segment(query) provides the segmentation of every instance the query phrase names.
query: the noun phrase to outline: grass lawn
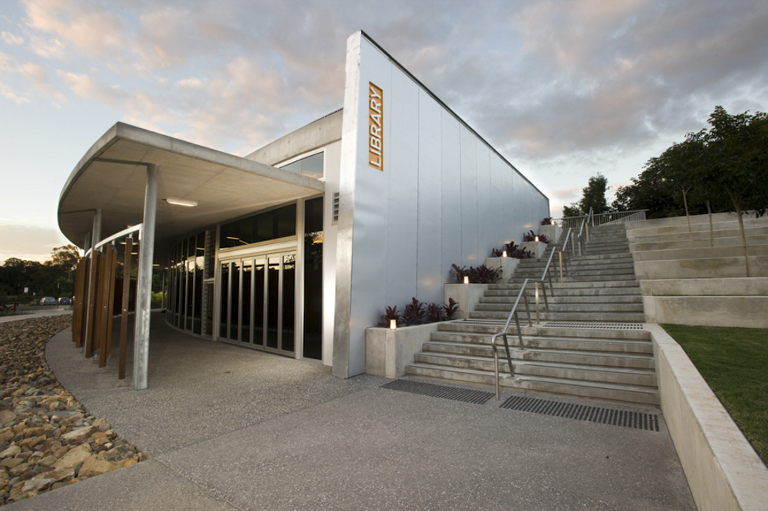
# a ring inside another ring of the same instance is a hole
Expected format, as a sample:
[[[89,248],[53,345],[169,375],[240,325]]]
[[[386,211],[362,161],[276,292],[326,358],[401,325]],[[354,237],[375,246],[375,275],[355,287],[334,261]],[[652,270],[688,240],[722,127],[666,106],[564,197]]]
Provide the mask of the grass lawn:
[[[674,325],[663,325],[664,329],[679,343],[750,442],[763,461],[768,463],[768,329],[738,328]]]

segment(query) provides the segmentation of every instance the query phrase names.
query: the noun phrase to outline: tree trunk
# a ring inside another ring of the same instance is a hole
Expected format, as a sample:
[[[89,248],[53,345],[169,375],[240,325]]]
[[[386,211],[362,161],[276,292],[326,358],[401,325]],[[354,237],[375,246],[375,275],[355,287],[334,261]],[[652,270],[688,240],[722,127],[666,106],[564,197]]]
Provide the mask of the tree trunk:
[[[748,257],[746,241],[743,223],[741,207],[740,206],[740,202],[736,200],[734,196],[730,190],[726,187],[726,191],[731,199],[735,207],[738,219],[739,226],[741,235],[746,267],[746,276],[750,278],[750,266]]]

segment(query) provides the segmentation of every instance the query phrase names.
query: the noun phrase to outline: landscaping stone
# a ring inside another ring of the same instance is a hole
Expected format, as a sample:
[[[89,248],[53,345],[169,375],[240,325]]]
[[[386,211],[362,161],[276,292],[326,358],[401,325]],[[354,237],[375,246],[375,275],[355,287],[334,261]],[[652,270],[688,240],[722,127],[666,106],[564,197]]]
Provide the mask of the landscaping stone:
[[[91,416],[56,379],[44,359],[45,345],[52,336],[70,324],[72,316],[50,316],[10,322],[0,324],[0,506],[32,497],[42,492],[50,491],[83,479],[137,463],[141,458],[135,447],[121,439],[106,420]]]

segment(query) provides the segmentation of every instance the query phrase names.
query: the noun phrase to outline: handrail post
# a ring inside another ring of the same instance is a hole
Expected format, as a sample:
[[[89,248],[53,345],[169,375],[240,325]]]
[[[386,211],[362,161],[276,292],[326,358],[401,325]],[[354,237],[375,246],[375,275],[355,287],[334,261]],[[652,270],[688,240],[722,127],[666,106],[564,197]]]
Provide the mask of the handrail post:
[[[522,333],[521,332],[518,315],[515,311],[514,316],[518,334],[519,340],[520,349],[524,349]]]
[[[537,280],[535,283],[535,293],[536,315],[536,319],[537,325],[540,321],[540,311],[539,290],[539,283]]]
[[[526,307],[526,311],[528,319],[529,327],[532,327],[531,315],[530,311],[530,307],[528,302],[527,295],[523,294],[523,296],[525,303]]]
[[[496,397],[497,402],[499,399],[499,360],[498,353],[494,348],[494,354],[495,376],[495,391]]]
[[[563,283],[563,254],[561,250],[558,255],[559,255],[559,264],[560,278],[560,282]]]

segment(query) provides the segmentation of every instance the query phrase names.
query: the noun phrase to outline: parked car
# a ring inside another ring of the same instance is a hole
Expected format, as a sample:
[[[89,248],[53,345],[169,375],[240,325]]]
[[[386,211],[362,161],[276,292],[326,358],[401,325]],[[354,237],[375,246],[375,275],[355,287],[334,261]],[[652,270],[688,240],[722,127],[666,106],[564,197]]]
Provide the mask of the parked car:
[[[72,303],[71,298],[69,297],[60,297],[58,300],[58,304],[61,305],[71,305]]]
[[[39,300],[39,304],[42,305],[57,305],[57,301],[56,298],[52,297],[44,297]]]

